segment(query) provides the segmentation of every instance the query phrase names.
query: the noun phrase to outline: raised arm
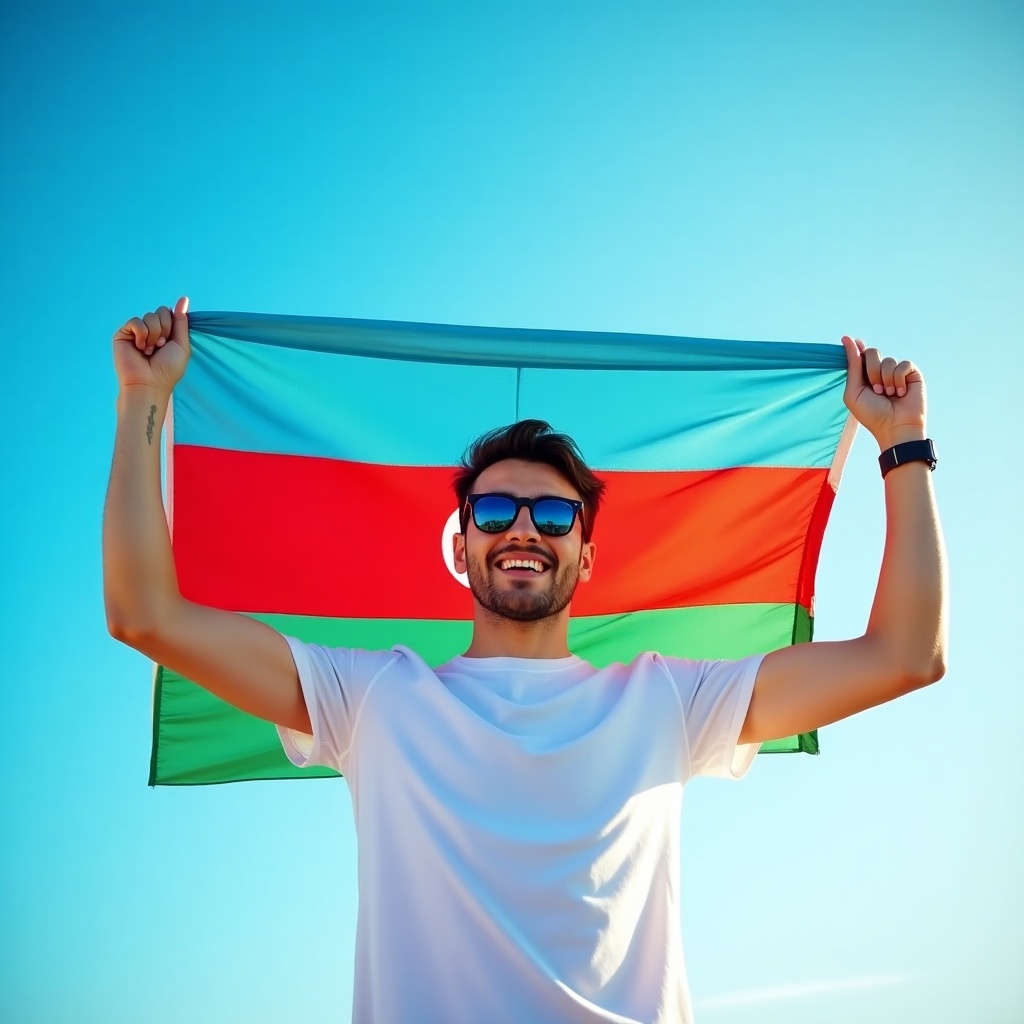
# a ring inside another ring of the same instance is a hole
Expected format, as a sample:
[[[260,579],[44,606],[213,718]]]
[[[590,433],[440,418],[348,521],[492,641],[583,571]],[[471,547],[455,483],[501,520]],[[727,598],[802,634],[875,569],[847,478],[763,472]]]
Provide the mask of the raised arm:
[[[799,644],[768,654],[760,667],[740,742],[753,743],[809,731],[885,702],[940,679],[944,672],[947,630],[947,576],[944,548],[928,463],[917,461],[898,466],[885,475],[886,536],[880,576],[865,635],[848,641]],[[862,342],[843,337],[849,367],[844,401],[855,417],[874,436],[882,452],[900,443],[926,439],[926,402],[924,378],[913,363],[881,358],[877,350],[866,350]]]
[[[206,688],[233,705],[256,716],[308,733],[310,725],[297,674],[286,640],[273,629],[245,616],[206,607],[185,600],[179,592],[168,531],[161,498],[159,440],[172,389],[184,373],[190,353],[186,299],[182,298],[171,311],[167,306],[130,321],[113,335],[114,361],[120,387],[114,455],[104,514],[103,533],[104,591],[108,628],[112,636]]]

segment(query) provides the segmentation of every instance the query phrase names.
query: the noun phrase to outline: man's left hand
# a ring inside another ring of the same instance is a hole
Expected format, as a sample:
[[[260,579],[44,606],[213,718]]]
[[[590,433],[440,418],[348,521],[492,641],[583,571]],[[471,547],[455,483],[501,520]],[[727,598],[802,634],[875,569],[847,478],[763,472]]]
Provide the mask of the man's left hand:
[[[883,357],[878,349],[866,348],[863,341],[844,335],[842,342],[847,355],[848,372],[844,398],[846,406],[858,421],[873,435],[883,449],[904,441],[925,438],[926,392],[923,375],[913,363],[907,360],[899,362],[891,357]]]

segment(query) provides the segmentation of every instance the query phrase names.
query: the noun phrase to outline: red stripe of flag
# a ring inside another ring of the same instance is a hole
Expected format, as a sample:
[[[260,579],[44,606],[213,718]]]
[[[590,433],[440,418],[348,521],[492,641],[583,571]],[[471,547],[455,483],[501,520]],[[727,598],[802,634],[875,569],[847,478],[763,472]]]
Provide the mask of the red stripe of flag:
[[[174,550],[182,594],[198,602],[236,610],[361,618],[467,619],[472,615],[469,591],[451,576],[441,556],[442,530],[455,506],[451,467],[399,467],[176,445],[173,464]],[[708,471],[601,472],[609,487],[596,526],[597,557],[594,580],[580,588],[573,603],[574,615],[596,615],[648,609],[739,603],[809,603],[818,551],[833,495],[825,469],[755,468]]]

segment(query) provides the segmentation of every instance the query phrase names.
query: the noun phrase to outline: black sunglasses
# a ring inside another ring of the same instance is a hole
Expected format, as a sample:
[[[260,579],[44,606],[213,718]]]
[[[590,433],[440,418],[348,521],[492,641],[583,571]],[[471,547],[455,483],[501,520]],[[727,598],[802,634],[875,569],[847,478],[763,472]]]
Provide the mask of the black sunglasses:
[[[572,531],[577,515],[581,514],[584,505],[583,501],[551,496],[533,498],[521,497],[500,493],[469,494],[466,504],[471,508],[474,524],[484,533],[498,533],[507,530],[515,521],[522,507],[528,507],[534,527],[542,534],[553,536],[564,536]],[[465,509],[463,515],[463,533],[466,525]]]

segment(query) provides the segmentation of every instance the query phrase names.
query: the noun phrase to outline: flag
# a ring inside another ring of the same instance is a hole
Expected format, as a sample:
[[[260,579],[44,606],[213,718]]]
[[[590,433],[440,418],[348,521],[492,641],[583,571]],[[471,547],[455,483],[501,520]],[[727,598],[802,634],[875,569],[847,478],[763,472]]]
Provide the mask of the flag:
[[[181,593],[192,601],[244,613],[311,643],[377,649],[403,643],[436,665],[467,649],[471,634],[472,597],[451,561],[451,535],[459,527],[452,471],[470,441],[496,426],[535,417],[570,435],[607,487],[593,537],[598,550],[594,576],[573,598],[569,640],[573,652],[599,667],[650,650],[685,658],[738,658],[811,639],[815,572],[822,538],[855,424],[841,403],[847,363],[841,346],[713,340],[645,335],[493,328],[232,313],[195,313],[189,318],[193,357],[174,395],[165,435],[167,511]],[[273,725],[244,714],[164,666],[156,666],[151,786],[334,775],[328,768],[295,769],[282,751]],[[819,751],[812,733],[764,744],[768,751]]]

